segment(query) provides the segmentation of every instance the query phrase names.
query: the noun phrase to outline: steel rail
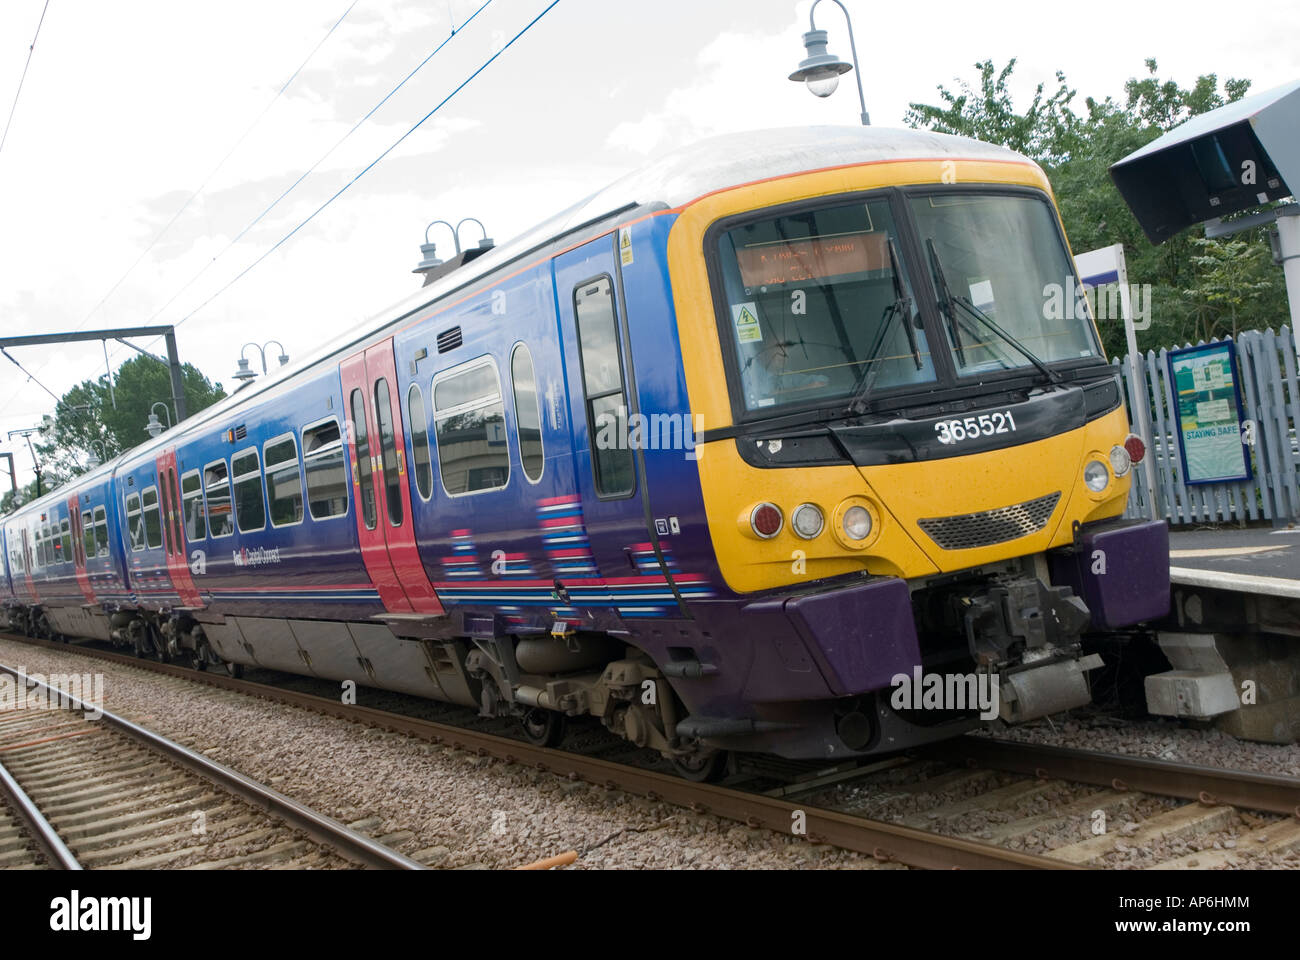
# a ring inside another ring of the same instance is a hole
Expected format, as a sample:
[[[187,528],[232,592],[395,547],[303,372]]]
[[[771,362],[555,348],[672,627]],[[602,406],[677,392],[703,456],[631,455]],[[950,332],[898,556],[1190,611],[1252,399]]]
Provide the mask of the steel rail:
[[[556,775],[622,791],[790,836],[796,824],[804,826],[804,839],[923,869],[1084,869],[1063,861],[806,805],[710,784],[699,784],[678,777],[481,732],[334,700],[205,671],[201,672],[105,651],[4,634],[8,639],[104,659],[279,702],[514,763],[525,764]]]
[[[916,755],[1047,778],[1060,779],[1139,791],[1300,817],[1300,778],[1084,750],[1001,740],[979,735],[968,735],[920,749]]]
[[[14,810],[51,866],[58,869],[71,870],[82,870],[83,868],[54,828],[4,766],[0,762],[0,791],[6,796]]]
[[[66,702],[70,709],[95,712],[109,726],[126,734],[161,754],[272,814],[326,846],[363,865],[379,868],[420,870],[425,866],[257,781],[237,771],[98,706],[92,706],[65,692],[28,676],[24,671],[0,663],[0,673],[6,673],[28,686],[36,686]]]

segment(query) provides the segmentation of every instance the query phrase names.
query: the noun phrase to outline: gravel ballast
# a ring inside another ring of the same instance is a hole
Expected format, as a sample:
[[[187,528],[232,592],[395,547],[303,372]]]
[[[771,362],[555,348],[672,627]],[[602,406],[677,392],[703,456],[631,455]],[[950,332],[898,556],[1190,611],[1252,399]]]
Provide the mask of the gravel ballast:
[[[67,652],[53,652],[0,638],[0,662],[33,673],[102,673],[105,708],[203,753],[375,837],[415,859],[444,868],[510,868],[576,849],[578,868],[872,868],[882,866],[872,858],[724,820],[464,752],[312,712]]]

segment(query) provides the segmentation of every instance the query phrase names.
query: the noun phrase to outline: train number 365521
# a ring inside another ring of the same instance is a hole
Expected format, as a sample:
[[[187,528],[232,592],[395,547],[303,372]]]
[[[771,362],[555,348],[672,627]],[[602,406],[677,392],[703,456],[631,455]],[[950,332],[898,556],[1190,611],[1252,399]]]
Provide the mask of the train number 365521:
[[[957,419],[939,421],[934,425],[940,443],[950,444],[979,437],[1016,431],[1016,424],[1010,411],[1005,411]]]

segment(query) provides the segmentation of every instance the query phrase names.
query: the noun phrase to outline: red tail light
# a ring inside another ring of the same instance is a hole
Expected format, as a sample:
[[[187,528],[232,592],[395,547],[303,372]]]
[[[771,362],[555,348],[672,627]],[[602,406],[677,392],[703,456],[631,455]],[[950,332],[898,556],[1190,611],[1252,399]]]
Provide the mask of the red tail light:
[[[782,528],[784,520],[783,515],[779,508],[770,503],[761,503],[755,507],[751,513],[751,526],[755,534],[763,539],[769,539],[777,535]]]
[[[1129,456],[1132,463],[1136,464],[1141,462],[1145,456],[1146,450],[1145,444],[1141,438],[1135,434],[1130,434],[1125,440],[1123,445]]]

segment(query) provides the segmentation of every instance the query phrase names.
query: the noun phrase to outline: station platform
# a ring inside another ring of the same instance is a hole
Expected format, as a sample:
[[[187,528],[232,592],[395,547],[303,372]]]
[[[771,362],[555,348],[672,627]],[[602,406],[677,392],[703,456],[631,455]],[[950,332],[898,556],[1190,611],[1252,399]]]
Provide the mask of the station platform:
[[[1170,532],[1171,582],[1178,584],[1300,599],[1300,527],[1286,529],[1219,527],[1218,528]]]

